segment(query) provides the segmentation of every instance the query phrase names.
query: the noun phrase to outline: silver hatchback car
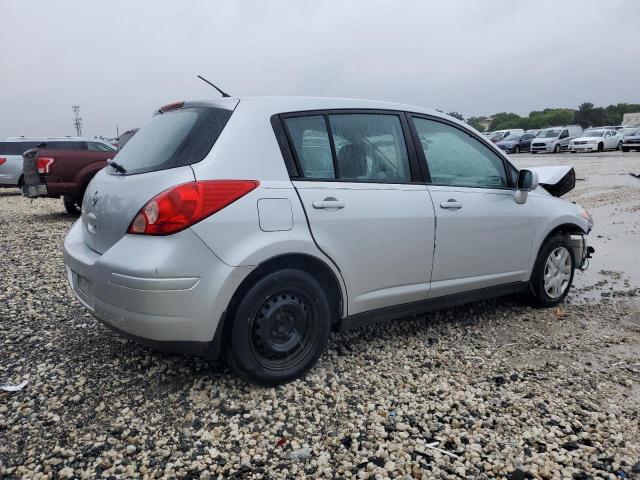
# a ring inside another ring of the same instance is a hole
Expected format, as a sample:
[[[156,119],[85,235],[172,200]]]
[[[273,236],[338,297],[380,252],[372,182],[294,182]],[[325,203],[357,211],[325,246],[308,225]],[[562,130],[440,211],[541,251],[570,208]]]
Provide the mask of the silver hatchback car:
[[[575,204],[557,197],[574,187],[575,175],[571,167],[549,167],[519,171],[498,148],[469,126],[443,114],[418,107],[363,100],[319,98],[223,98],[217,101],[181,102],[162,107],[91,182],[86,191],[81,218],[72,227],[64,241],[64,258],[70,283],[78,299],[95,317],[124,335],[161,349],[211,355],[223,353],[234,370],[261,384],[277,384],[297,378],[313,366],[326,347],[331,331],[507,294],[526,291],[537,305],[551,306],[563,301],[571,285],[575,269],[584,267],[591,250],[584,238],[593,226],[589,213]]]

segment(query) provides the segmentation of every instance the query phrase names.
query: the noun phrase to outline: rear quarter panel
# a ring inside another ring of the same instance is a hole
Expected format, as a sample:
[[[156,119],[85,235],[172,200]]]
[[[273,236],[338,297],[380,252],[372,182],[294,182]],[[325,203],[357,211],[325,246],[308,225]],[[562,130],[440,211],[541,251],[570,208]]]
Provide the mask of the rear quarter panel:
[[[193,226],[193,230],[224,263],[233,266],[256,266],[272,258],[288,254],[304,254],[318,258],[331,268],[341,284],[344,296],[345,289],[340,272],[333,262],[317,248],[309,230],[306,217],[298,196],[290,179],[269,118],[276,112],[261,104],[245,103],[241,101],[208,156],[202,161],[191,166],[197,180],[230,179],[259,180],[260,184],[258,188],[222,210]],[[278,200],[270,205],[283,205],[285,212],[291,219],[291,226],[285,230],[265,231],[261,226],[259,203],[265,200]]]

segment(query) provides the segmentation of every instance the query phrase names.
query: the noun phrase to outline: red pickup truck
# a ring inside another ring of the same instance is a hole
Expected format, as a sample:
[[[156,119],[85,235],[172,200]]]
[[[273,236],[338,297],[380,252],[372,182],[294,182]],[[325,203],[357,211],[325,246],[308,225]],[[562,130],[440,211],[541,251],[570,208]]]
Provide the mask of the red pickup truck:
[[[81,207],[82,201],[87,185],[96,173],[107,165],[107,161],[113,158],[117,152],[111,144],[96,140],[84,140],[80,139],[76,141],[52,142],[41,143],[37,148],[26,151],[23,155],[23,167],[24,177],[23,194],[29,198],[42,197],[62,198],[66,211],[72,214],[79,214]]]

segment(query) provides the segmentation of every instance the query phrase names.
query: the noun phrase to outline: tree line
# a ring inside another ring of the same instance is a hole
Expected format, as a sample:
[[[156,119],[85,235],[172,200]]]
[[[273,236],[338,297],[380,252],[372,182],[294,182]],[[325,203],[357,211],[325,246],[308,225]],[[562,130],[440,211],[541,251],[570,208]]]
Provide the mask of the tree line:
[[[621,125],[623,114],[627,113],[640,112],[640,104],[619,103],[605,107],[595,107],[593,103],[583,102],[577,110],[564,108],[546,109],[539,111],[533,111],[527,116],[520,116],[514,113],[501,112],[488,117],[472,117],[465,119],[467,123],[482,132],[487,119],[492,118],[487,131],[502,130],[512,128],[537,129],[561,125],[577,124],[585,128],[593,126]],[[463,120],[463,116],[457,112],[449,112],[451,116]]]

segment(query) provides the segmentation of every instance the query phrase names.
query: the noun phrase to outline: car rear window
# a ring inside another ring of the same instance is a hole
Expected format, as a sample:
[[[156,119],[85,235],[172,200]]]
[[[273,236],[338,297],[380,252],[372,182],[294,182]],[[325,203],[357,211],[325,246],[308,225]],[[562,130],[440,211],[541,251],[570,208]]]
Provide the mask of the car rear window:
[[[36,147],[40,142],[0,142],[0,155],[21,155],[28,150]]]
[[[150,121],[134,135],[118,153],[114,160],[126,169],[126,174],[134,174],[155,171],[193,164],[199,162],[208,154],[224,128],[233,111],[212,107],[188,107],[155,114]]]

